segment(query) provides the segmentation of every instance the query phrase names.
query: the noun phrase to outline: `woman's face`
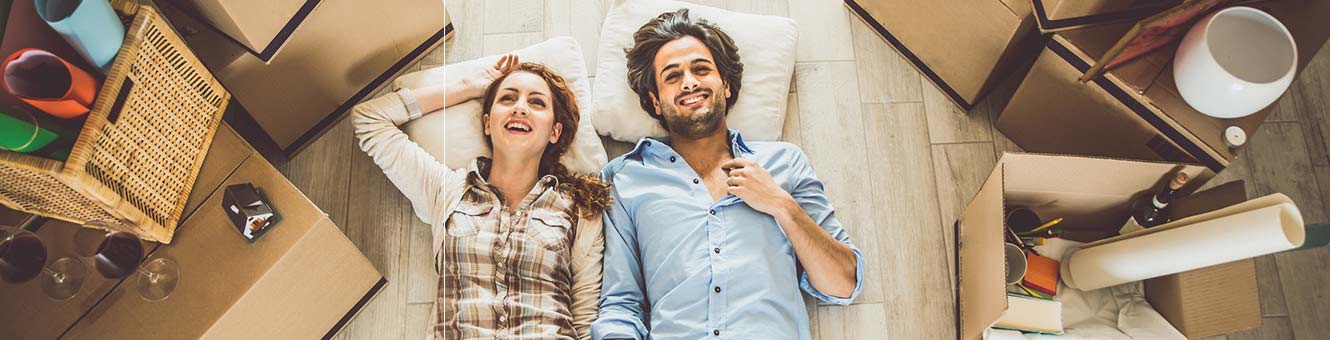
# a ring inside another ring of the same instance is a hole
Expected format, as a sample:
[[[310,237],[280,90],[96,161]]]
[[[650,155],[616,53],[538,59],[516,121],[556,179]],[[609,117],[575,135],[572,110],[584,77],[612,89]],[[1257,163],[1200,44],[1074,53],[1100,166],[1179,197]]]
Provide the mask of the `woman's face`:
[[[559,140],[563,124],[555,122],[554,105],[551,88],[543,78],[530,72],[519,71],[511,74],[500,83],[489,113],[485,120],[484,132],[491,140],[495,157],[530,159],[538,162],[546,147]]]

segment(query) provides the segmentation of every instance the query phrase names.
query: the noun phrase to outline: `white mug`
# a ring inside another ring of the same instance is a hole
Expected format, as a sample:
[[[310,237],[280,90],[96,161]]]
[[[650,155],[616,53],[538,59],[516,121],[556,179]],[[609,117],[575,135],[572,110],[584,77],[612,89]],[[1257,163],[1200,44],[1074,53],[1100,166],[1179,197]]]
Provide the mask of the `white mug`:
[[[1267,13],[1250,7],[1238,6],[1218,11],[1198,21],[1188,32],[1179,46],[1173,64],[1174,79],[1179,93],[1187,103],[1201,113],[1214,117],[1227,119],[1244,117],[1260,110],[1274,102],[1287,90],[1296,72],[1297,62],[1297,50],[1292,36],[1282,23]]]

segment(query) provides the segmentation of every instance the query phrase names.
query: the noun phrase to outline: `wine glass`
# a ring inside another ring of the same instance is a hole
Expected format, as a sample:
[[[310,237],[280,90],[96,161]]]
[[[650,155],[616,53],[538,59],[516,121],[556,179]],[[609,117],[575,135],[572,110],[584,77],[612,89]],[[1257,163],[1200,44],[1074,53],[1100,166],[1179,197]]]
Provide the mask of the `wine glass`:
[[[86,274],[86,267],[76,259],[66,257],[59,259],[46,267],[47,251],[39,236],[20,227],[0,226],[0,281],[13,284],[27,282],[41,275],[41,287],[45,295],[56,301],[64,301],[76,296],[82,287]]]
[[[101,222],[89,222],[88,226],[105,230],[98,232],[104,235],[92,254],[95,268],[100,274],[109,279],[125,278],[137,272],[141,274],[135,286],[143,299],[153,302],[161,301],[169,297],[178,282],[180,276],[178,267],[174,261],[166,258],[158,258],[145,262],[143,243],[137,235],[122,231],[108,231],[122,228],[106,228],[111,222],[99,221]],[[87,237],[76,235],[76,243],[84,243]]]

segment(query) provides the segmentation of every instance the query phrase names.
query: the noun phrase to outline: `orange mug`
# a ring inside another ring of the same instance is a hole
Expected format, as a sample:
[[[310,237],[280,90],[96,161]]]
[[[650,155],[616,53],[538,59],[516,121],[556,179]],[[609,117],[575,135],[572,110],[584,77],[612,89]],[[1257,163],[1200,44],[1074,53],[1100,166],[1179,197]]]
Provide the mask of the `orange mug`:
[[[99,85],[96,79],[85,71],[73,65],[56,55],[44,50],[33,48],[25,48],[15,52],[5,59],[0,67],[3,72],[2,82],[6,91],[36,108],[53,116],[67,119],[81,116],[89,112]]]

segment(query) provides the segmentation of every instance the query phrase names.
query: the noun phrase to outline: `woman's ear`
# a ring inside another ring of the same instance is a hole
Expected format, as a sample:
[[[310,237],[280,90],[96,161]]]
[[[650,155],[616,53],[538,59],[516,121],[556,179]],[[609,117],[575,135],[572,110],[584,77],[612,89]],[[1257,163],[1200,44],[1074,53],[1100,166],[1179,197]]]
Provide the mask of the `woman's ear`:
[[[490,135],[489,128],[489,121],[490,115],[488,114],[483,114],[482,117],[482,130],[485,136],[489,136]]]
[[[551,136],[550,141],[551,144],[557,144],[562,132],[563,127],[562,123],[556,122],[554,125],[554,130]]]

